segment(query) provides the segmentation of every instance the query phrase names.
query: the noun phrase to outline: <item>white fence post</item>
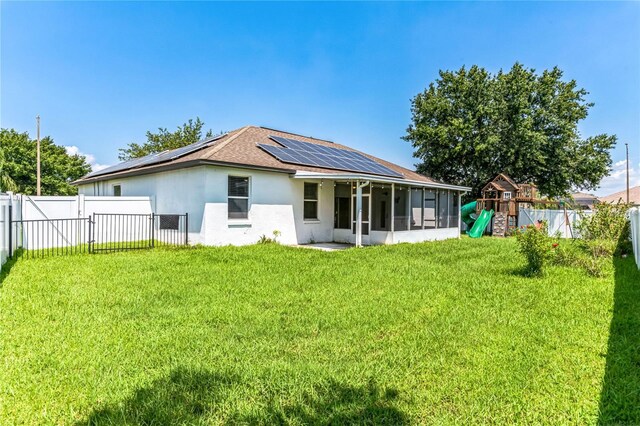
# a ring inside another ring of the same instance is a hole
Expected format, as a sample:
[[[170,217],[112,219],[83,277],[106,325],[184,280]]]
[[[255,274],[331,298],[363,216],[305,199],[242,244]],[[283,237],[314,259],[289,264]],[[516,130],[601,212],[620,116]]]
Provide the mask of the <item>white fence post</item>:
[[[77,208],[78,218],[83,218],[85,214],[85,195],[83,194],[78,194],[77,199]]]
[[[635,207],[629,210],[629,215],[631,228],[631,232],[633,251],[635,260],[638,267],[640,270],[640,207]]]

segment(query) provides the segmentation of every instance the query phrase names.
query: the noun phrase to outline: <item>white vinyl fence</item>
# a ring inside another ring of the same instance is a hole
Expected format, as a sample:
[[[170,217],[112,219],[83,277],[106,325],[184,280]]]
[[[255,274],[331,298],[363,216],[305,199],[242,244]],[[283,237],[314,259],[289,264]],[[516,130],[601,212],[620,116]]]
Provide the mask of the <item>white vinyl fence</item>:
[[[629,212],[631,228],[631,235],[634,255],[636,263],[640,270],[640,207],[633,207]]]
[[[9,233],[10,220],[9,215],[11,210],[10,207],[17,196],[9,194],[2,194],[0,197],[0,265],[3,265],[6,261],[9,255],[9,239],[10,231]],[[16,212],[13,212],[13,218],[16,219]]]
[[[575,238],[579,237],[576,228],[577,223],[581,220],[581,215],[591,215],[593,211],[587,210],[583,211],[569,210],[526,209],[520,209],[518,219],[519,226],[526,226],[531,224],[535,224],[540,220],[548,222],[548,233],[552,236],[559,232],[562,238]]]
[[[30,249],[62,248],[86,243],[88,234],[83,224],[94,214],[106,213],[123,215],[148,215],[154,212],[152,198],[144,196],[133,197],[85,196],[29,196],[9,193],[0,195],[0,261],[3,265],[8,258],[10,245],[14,250],[19,247]],[[127,225],[127,231],[138,235],[149,231],[149,222],[142,220],[131,220]],[[103,237],[100,241],[106,244],[112,240],[126,241],[127,235],[121,234],[109,234],[98,228],[96,234]],[[9,211],[13,221],[27,221],[10,229]],[[35,234],[48,236],[44,243],[39,239],[36,243]],[[140,232],[136,232],[136,227],[140,227]],[[103,226],[101,221],[97,227]]]

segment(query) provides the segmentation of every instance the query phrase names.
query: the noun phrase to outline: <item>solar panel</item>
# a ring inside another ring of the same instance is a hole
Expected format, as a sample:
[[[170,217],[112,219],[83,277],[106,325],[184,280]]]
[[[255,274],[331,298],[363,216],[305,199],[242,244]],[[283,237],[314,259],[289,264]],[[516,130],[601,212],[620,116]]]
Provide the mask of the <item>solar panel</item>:
[[[403,177],[401,174],[394,171],[357,152],[316,144],[309,143],[287,138],[273,136],[269,137],[283,147],[263,144],[258,144],[258,146],[280,161],[287,163],[312,166],[332,169],[363,172],[379,175],[398,177]]]
[[[120,163],[102,170],[90,173],[87,177],[91,177],[126,170],[137,168],[144,166],[165,162],[181,157],[201,149],[210,145],[210,144],[226,135],[225,133],[211,138],[205,139],[189,145],[175,149],[152,154]]]

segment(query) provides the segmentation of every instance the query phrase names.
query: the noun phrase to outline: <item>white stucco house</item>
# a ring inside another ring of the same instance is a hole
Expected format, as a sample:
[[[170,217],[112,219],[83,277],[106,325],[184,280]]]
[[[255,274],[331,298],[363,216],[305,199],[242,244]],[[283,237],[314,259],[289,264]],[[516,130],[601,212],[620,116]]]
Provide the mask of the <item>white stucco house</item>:
[[[271,236],[275,230],[280,232],[279,241],[284,244],[303,244],[313,242],[340,242],[368,245],[456,238],[460,235],[459,207],[461,194],[469,188],[439,182],[394,164],[336,143],[263,127],[248,126],[181,148],[122,163],[88,175],[75,182],[81,195],[151,196],[156,214],[189,214],[189,242],[207,245],[239,245],[255,243],[262,235]]]

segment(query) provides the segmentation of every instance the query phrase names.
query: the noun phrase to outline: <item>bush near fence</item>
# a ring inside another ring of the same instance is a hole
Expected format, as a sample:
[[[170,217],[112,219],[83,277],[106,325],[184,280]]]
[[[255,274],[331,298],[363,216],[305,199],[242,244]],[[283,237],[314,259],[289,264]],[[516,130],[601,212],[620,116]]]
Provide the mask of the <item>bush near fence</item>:
[[[575,231],[582,237],[578,239],[562,240],[558,234],[552,239],[545,230],[548,224],[543,221],[544,225],[541,229],[530,225],[519,236],[520,249],[527,259],[528,271],[539,275],[547,261],[556,265],[580,267],[593,276],[604,276],[613,269],[613,256],[626,256],[632,254],[632,247],[630,239],[630,232],[629,213],[630,205],[622,203],[613,204],[603,203],[595,206],[592,214],[584,217],[574,225]]]

